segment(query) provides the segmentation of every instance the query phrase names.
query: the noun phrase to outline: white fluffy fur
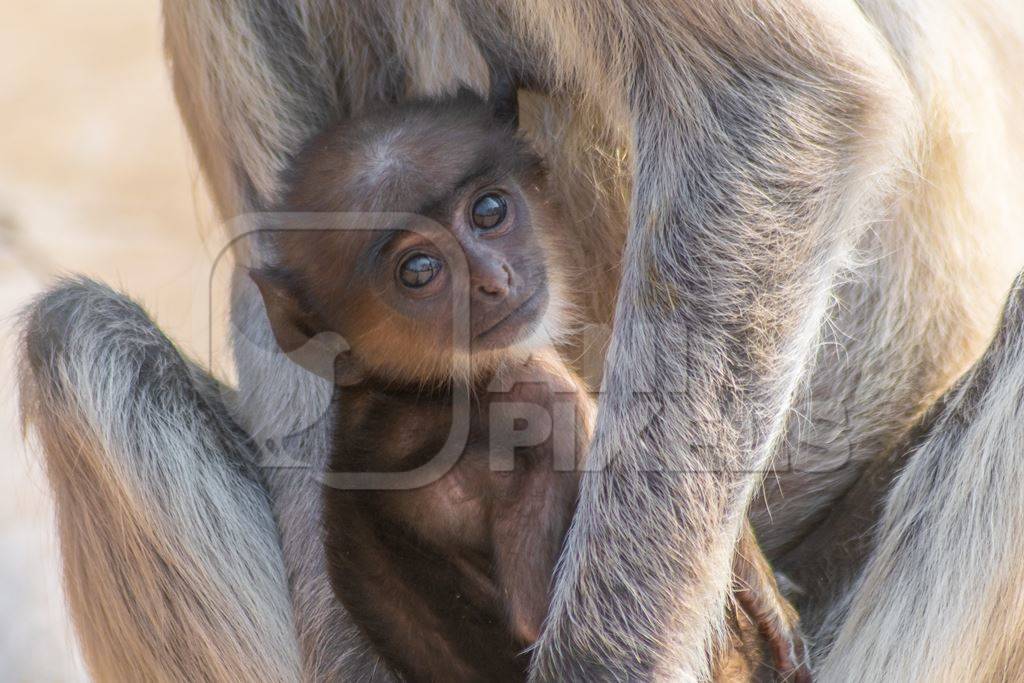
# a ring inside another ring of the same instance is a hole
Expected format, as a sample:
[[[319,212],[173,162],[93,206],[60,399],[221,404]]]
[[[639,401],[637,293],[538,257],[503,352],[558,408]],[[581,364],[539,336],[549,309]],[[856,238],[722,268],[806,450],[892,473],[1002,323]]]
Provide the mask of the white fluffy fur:
[[[91,675],[101,681],[300,681],[301,665],[287,596],[283,561],[267,496],[251,461],[252,454],[221,403],[220,388],[190,367],[138,306],[104,287],[85,280],[65,281],[39,299],[28,312],[21,386],[23,416],[39,437],[56,506],[66,592],[74,623]]]
[[[931,434],[912,455],[889,495],[875,550],[863,575],[850,592],[848,605],[837,613],[838,631],[830,653],[820,666],[821,680],[882,680],[951,683],[962,681],[1015,681],[1024,679],[1024,516],[1024,472],[1020,460],[1024,446],[1024,281],[1021,277],[1012,295],[999,333],[989,350],[946,400]]]

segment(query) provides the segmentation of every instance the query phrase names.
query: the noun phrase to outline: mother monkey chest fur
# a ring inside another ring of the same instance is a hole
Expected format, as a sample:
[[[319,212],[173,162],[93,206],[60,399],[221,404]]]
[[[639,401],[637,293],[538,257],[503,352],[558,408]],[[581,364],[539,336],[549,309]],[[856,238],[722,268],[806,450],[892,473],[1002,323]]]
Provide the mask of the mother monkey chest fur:
[[[581,460],[589,442],[594,413],[593,399],[553,351],[565,320],[568,283],[558,244],[559,215],[541,162],[516,134],[514,96],[484,100],[466,91],[446,100],[414,102],[334,127],[310,142],[295,161],[284,208],[295,217],[273,235],[274,267],[253,272],[280,346],[300,363],[310,362],[328,332],[345,341],[332,349],[338,406],[324,508],[325,543],[333,591],[389,664],[411,680],[522,680],[530,662],[524,651],[536,641],[548,608],[551,577],[576,501]],[[748,623],[767,650],[796,651],[795,618],[778,595],[766,564],[744,563],[746,594],[763,600]],[[379,484],[351,486],[345,475],[368,475]],[[761,557],[751,536],[738,554]]]

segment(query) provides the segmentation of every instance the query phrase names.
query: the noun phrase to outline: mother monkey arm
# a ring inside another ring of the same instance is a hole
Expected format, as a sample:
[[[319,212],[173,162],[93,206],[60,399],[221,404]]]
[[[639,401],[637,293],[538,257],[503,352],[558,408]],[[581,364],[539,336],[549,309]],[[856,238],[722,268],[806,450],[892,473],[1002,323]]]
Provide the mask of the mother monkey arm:
[[[736,532],[751,493],[776,446],[791,399],[811,361],[835,279],[860,231],[877,219],[894,163],[906,155],[911,115],[906,85],[861,15],[851,7],[839,12],[832,3],[735,1],[710,3],[577,3],[572,10],[525,2],[505,3],[506,21],[495,21],[491,11],[464,2],[468,25],[497,58],[504,54],[552,92],[565,91],[630,131],[634,172],[631,223],[597,429],[588,465],[600,471],[586,476],[575,523],[569,535],[548,624],[537,649],[536,677],[633,680],[655,676],[706,677],[706,651],[717,632]]]

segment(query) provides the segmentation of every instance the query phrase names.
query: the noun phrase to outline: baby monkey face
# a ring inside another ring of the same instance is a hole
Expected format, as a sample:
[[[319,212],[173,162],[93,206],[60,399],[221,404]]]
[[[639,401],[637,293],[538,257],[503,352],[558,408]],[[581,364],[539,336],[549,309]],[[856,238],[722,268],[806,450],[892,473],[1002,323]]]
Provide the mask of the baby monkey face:
[[[351,212],[315,215],[316,230],[286,230],[277,237],[282,269],[256,278],[264,294],[271,323],[284,350],[296,350],[323,331],[341,335],[347,346],[342,375],[350,382],[369,377],[418,382],[481,371],[508,358],[515,348],[527,349],[548,339],[551,253],[541,237],[553,221],[540,186],[511,177],[472,177],[438,203],[417,212]]]
[[[556,326],[551,282],[561,282],[551,236],[560,221],[540,162],[508,122],[495,118],[493,105],[469,93],[445,100],[413,103],[332,128],[311,141],[297,159],[284,208],[313,230],[284,230],[274,238],[276,273],[256,275],[280,344],[298,346],[322,330],[340,334],[348,345],[347,369],[359,368],[372,377],[426,382],[484,369],[547,340]]]
[[[426,220],[415,230],[398,230],[386,235],[379,253],[377,273],[383,279],[384,303],[408,323],[400,326],[417,328],[421,341],[424,332],[433,338],[431,344],[441,348],[470,344],[469,352],[503,349],[529,338],[539,325],[548,305],[547,271],[544,256],[533,227],[530,205],[515,182],[498,183],[475,183],[456,194],[447,210],[445,226]],[[454,239],[444,239],[439,229]]]

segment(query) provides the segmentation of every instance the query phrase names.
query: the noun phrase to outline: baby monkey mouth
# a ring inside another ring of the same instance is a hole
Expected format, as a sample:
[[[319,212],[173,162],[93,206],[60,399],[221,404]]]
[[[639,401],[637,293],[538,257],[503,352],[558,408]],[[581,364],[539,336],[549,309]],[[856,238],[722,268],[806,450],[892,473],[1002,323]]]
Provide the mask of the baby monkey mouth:
[[[486,348],[502,348],[513,344],[527,337],[536,330],[546,309],[548,301],[548,294],[547,287],[542,285],[536,289],[526,298],[496,321],[490,324],[482,331],[475,335],[474,345]]]

